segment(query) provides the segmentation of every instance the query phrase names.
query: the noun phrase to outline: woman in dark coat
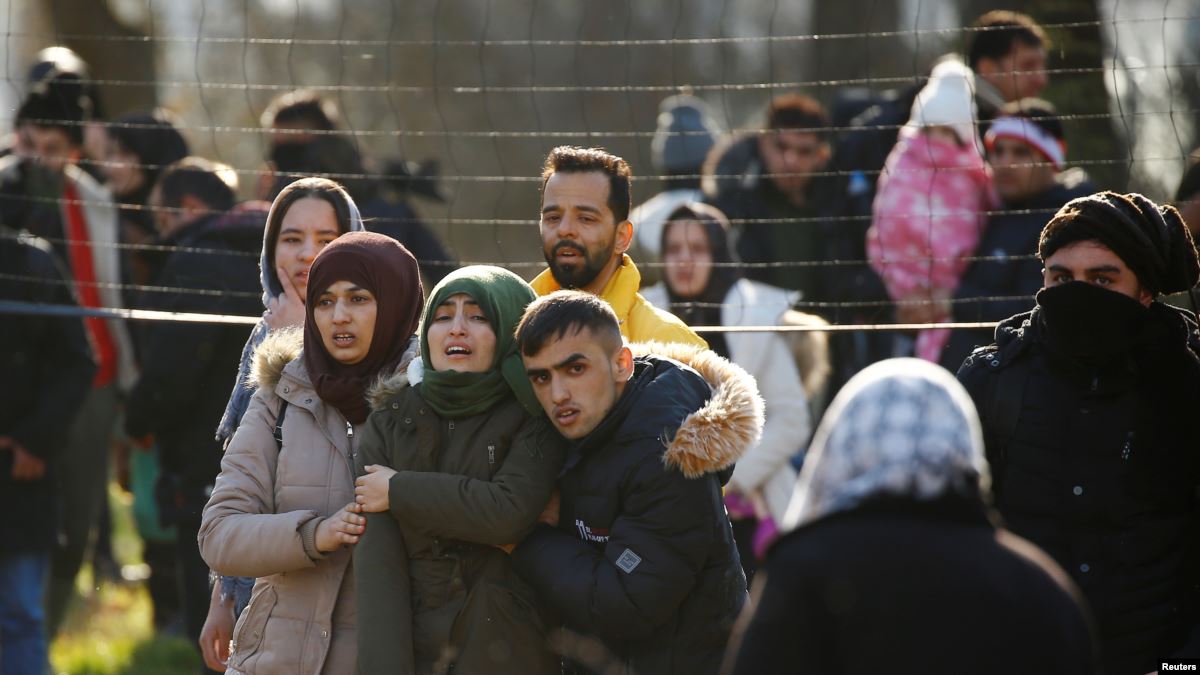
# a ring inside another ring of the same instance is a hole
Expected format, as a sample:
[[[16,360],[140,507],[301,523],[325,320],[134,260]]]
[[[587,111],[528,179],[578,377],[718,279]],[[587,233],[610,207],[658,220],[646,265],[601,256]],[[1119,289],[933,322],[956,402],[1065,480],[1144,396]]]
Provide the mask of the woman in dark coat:
[[[969,396],[947,371],[917,359],[892,359],[866,368],[841,390],[816,432],[783,525],[788,533],[772,548],[749,612],[733,641],[726,673],[866,673],[1081,674],[1098,672],[1094,641],[1080,594],[1063,571],[1039,548],[993,525],[988,508],[990,481],[977,414]]]

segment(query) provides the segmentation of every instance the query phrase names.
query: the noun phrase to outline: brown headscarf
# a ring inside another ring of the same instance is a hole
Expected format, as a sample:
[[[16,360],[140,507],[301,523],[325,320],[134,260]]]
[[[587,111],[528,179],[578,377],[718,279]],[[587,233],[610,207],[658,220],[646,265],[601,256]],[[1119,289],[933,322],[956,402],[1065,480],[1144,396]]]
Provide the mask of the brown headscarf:
[[[389,237],[369,232],[350,232],[326,246],[317,256],[309,272],[304,330],[304,362],[318,395],[324,401],[338,408],[349,422],[359,424],[367,418],[369,409],[364,392],[379,374],[394,371],[418,325],[424,302],[423,290],[416,259],[404,246]],[[376,298],[377,312],[371,345],[365,359],[353,365],[342,365],[327,352],[312,313],[321,294],[338,281],[348,281],[371,292]]]

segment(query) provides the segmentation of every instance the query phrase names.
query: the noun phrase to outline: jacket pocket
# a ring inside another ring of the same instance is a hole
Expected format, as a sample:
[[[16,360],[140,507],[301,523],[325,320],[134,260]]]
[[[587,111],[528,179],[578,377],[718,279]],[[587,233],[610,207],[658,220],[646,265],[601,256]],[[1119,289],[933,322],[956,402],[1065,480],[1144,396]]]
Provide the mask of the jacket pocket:
[[[256,654],[262,645],[266,626],[277,600],[277,595],[274,587],[264,583],[255,593],[236,624],[232,637],[229,664],[231,668],[242,670],[248,659]]]

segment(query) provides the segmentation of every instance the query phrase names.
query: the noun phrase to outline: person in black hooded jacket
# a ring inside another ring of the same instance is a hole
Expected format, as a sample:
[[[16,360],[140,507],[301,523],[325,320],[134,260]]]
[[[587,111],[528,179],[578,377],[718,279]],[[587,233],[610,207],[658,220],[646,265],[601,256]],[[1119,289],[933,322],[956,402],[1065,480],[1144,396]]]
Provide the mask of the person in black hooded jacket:
[[[186,628],[193,642],[198,638],[209,604],[207,572],[195,543],[202,511],[221,464],[222,448],[211,430],[221,417],[229,392],[228,367],[237,363],[250,329],[248,325],[155,321],[143,324],[141,373],[126,405],[125,433],[147,446],[146,436],[154,436],[163,468],[156,490],[162,523],[178,527],[177,553]],[[140,306],[155,310],[253,316],[260,312],[258,258],[265,216],[261,211],[232,211],[235,193],[224,177],[227,168],[198,158],[185,158],[164,171],[151,197],[161,244],[175,249],[150,262],[155,273]]]
[[[979,408],[995,485],[996,505],[1013,532],[1042,547],[1075,579],[1095,613],[1106,674],[1139,675],[1158,670],[1161,658],[1200,657],[1200,505],[1197,501],[1200,470],[1193,419],[1200,402],[1200,343],[1194,314],[1159,302],[1160,294],[1190,290],[1200,278],[1200,267],[1191,237],[1174,207],[1161,207],[1141,195],[1106,192],[1070,201],[1050,221],[1041,233],[1038,254],[1044,265],[1044,287],[1036,294],[1037,307],[1000,323],[995,344],[975,351],[957,373]]]
[[[560,500],[552,499],[539,526],[513,550],[514,568],[560,616],[567,630],[601,646],[600,650],[569,647],[564,651],[576,672],[626,672],[691,675],[717,672],[734,619],[746,600],[746,582],[720,492],[736,461],[761,433],[763,406],[752,376],[710,351],[679,343],[624,346],[615,314],[603,300],[579,291],[559,291],[532,302],[516,331],[525,366],[539,401],[558,431],[572,443],[558,481]]]

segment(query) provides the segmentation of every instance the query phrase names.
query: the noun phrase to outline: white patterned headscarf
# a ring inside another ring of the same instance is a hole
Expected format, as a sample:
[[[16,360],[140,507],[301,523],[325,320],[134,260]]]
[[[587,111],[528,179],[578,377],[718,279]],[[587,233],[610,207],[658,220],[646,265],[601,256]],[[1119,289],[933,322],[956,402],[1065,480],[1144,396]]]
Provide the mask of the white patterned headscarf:
[[[816,432],[783,523],[784,531],[854,508],[874,497],[895,496],[927,502],[952,492],[971,499],[983,499],[990,490],[990,478],[977,411],[967,392],[947,370],[917,358],[889,359],[866,368],[850,380],[832,402]]]

